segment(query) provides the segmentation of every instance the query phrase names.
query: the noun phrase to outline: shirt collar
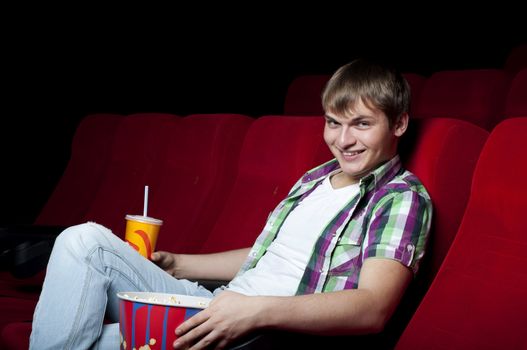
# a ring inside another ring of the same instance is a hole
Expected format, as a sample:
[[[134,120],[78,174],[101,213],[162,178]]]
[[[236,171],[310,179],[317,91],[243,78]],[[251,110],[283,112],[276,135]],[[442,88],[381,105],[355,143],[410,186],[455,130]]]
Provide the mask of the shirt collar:
[[[402,166],[399,155],[397,155],[388,161],[380,165],[368,174],[361,178],[360,183],[360,187],[366,186],[366,190],[375,189],[381,187],[388,182],[401,170]],[[319,179],[323,178],[340,167],[336,159],[333,159],[307,172],[302,178],[302,183],[306,184]]]
[[[365,176],[360,180],[361,187],[365,186],[367,191],[380,188],[393,179],[396,174],[399,173],[402,168],[401,160],[398,154],[388,161],[382,164]]]

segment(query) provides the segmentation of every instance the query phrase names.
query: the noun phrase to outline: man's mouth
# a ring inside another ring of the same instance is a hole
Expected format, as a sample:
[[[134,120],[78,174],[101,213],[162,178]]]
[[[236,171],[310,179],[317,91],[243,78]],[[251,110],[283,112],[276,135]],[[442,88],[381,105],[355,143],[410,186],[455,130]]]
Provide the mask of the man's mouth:
[[[355,156],[364,152],[364,150],[358,150],[354,151],[341,151],[342,155],[346,157],[351,157]]]

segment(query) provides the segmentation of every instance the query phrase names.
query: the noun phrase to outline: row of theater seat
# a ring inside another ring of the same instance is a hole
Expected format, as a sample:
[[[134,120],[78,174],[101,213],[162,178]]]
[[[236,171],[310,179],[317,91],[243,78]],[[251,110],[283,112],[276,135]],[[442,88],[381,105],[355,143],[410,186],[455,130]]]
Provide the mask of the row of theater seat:
[[[89,220],[100,222],[119,235],[124,231],[124,214],[140,213],[142,209],[142,191],[145,184],[150,186],[149,214],[164,220],[163,230],[166,234],[161,236],[159,245],[185,252],[230,248],[226,240],[215,244],[205,242],[209,231],[237,227],[241,231],[256,232],[271,209],[285,194],[302,172],[330,158],[330,153],[322,143],[323,118],[319,117],[264,116],[256,119],[241,115],[215,114],[180,117],[166,114],[137,114],[128,116],[104,115],[92,115],[82,121],[73,143],[78,145],[62,179],[36,221],[40,225],[70,225]],[[94,130],[94,124],[110,125],[116,129],[107,141],[84,135]],[[253,198],[258,198],[258,204],[248,211]],[[177,231],[180,240],[173,239],[171,235]],[[78,138],[92,141],[77,143]]]
[[[403,74],[411,87],[412,95],[411,114],[413,118],[448,117],[465,120],[490,130],[506,116],[522,115],[522,111],[527,110],[527,69],[521,70],[512,75],[504,69],[468,69],[460,70],[439,71],[427,77],[414,73],[407,73]],[[290,115],[319,115],[323,113],[320,103],[320,94],[330,75],[305,75],[296,78],[289,86],[284,103],[284,113]]]
[[[241,115],[191,115],[183,117],[164,114],[140,114],[127,116],[109,115],[92,115],[85,118],[79,126],[74,139],[71,159],[62,179],[37,220],[40,225],[70,225],[93,219],[113,229],[116,234],[123,235],[125,214],[142,212],[142,189],[145,184],[151,185],[150,215],[165,220],[159,242],[159,249],[190,253],[218,251],[248,246],[254,241],[270,211],[304,171],[331,158],[322,138],[323,117],[264,116],[256,119]],[[510,150],[505,147],[502,159],[494,159],[479,172],[486,172],[495,164],[500,169],[517,166],[514,174],[519,176],[526,148],[515,141],[525,136],[525,118],[509,118],[501,129],[492,130],[499,135],[488,141],[489,132],[471,123],[451,118],[416,119],[400,147],[405,166],[419,176],[431,194],[435,206],[432,241],[427,259],[423,265],[420,277],[408,294],[405,306],[415,307],[440,268],[458,229],[469,197],[473,170],[485,142],[495,158],[494,142],[512,142]],[[27,281],[15,281],[5,278],[0,285],[0,304],[4,311],[0,320],[0,326],[15,322],[2,331],[2,339],[11,345],[21,333],[26,342],[38,291],[29,290]],[[481,191],[484,184],[472,189],[472,199]],[[399,321],[412,316],[404,313],[393,318]],[[524,227],[511,221],[513,232]],[[496,182],[507,184],[492,173]],[[517,283],[518,288],[525,291],[525,284]],[[504,238],[499,240],[500,245],[507,245]],[[511,204],[499,202],[506,209]],[[512,258],[525,259],[519,255]]]

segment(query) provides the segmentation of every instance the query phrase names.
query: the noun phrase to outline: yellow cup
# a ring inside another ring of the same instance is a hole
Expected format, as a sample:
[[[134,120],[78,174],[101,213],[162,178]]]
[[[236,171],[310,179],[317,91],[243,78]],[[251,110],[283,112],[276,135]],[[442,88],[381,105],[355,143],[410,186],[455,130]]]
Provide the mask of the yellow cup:
[[[164,221],[146,216],[136,215],[125,215],[126,222],[125,241],[143,256],[149,259],[155,248],[160,227]]]

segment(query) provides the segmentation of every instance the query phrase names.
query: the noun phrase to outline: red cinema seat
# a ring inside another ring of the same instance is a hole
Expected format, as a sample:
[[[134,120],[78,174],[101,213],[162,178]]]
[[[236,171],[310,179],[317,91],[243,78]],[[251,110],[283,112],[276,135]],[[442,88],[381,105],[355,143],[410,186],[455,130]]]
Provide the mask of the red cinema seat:
[[[70,159],[66,168],[55,189],[37,218],[35,224],[42,225],[71,226],[79,223],[85,214],[102,179],[102,175],[108,164],[109,153],[118,124],[123,117],[115,114],[95,114],[87,116],[82,120],[77,128],[72,142]]]
[[[519,71],[513,79],[510,85],[505,104],[505,118],[523,116],[527,115],[527,69],[522,69],[524,70]]]
[[[448,118],[411,119],[409,128],[400,143],[399,150],[404,166],[419,178],[429,193],[433,203],[432,225],[426,253],[420,265],[418,274],[408,289],[399,306],[387,325],[384,331],[364,343],[373,342],[374,347],[392,349],[435,276],[454,238],[463,216],[468,200],[473,172],[480,153],[489,133],[485,130],[473,124],[461,120]]]
[[[127,115],[120,123],[117,129],[112,148],[108,150],[109,154],[109,162],[100,185],[96,192],[83,221],[95,221],[113,230],[116,234],[124,236],[125,214],[143,214],[143,201],[144,187],[148,182],[159,163],[164,157],[168,137],[167,132],[171,123],[177,123],[180,118],[169,114],[145,114]],[[151,188],[151,196],[155,196],[156,188]]]
[[[506,58],[504,66],[504,70],[508,73],[513,76],[517,74],[521,70],[527,68],[527,44],[522,44],[524,45],[519,45],[513,48],[509,53]]]
[[[0,310],[2,310],[0,314],[0,349],[14,349],[23,348],[28,349],[28,345],[23,347],[8,345],[8,343],[15,344],[28,344],[31,327],[31,323],[37,300],[32,300],[4,297],[0,297]],[[14,334],[9,330],[12,326],[11,324],[17,324],[24,325],[26,330],[21,334],[18,333]]]
[[[123,116],[115,114],[91,114],[82,119],[75,132],[72,142],[70,159],[64,172],[50,197],[37,218],[33,227],[28,227],[29,232],[42,233],[53,226],[58,226],[56,232],[60,232],[59,227],[72,225],[81,222],[100,184],[109,160],[108,151],[111,147],[116,129]],[[24,298],[37,298],[44,274],[22,279],[14,278],[8,271],[1,271],[0,276],[0,296],[14,296]],[[22,228],[15,233],[13,237],[19,234],[22,243],[26,229]],[[29,249],[27,253],[20,253],[24,256],[32,253]],[[25,245],[20,244],[17,248],[13,247],[14,250]]]
[[[29,342],[31,331],[31,322],[15,322],[7,325],[0,331],[0,348],[7,350],[25,350],[29,349]]]
[[[331,76],[329,75],[319,74],[321,75],[304,75],[296,77],[290,84],[288,87],[284,103],[283,114],[291,116],[297,115],[302,116],[308,115],[317,116],[325,114],[321,103],[321,94],[327,82]]]
[[[224,207],[208,238],[201,247],[201,252],[206,253],[222,251],[251,246],[262,229],[269,214],[274,208],[287,194],[291,187],[300,177],[307,170],[330,159],[331,155],[323,140],[324,119],[320,116],[316,117],[300,116],[263,116],[254,121],[249,129],[242,147],[235,184],[229,196],[225,198]]]
[[[408,83],[410,87],[411,91],[411,100],[410,113],[412,117],[415,113],[415,109],[423,86],[426,80],[426,77],[416,73],[407,72],[402,74]]]
[[[431,196],[434,208],[431,233],[427,255],[427,270],[421,271],[430,282],[437,271],[452,242],[459,226],[468,201],[473,172],[480,153],[489,133],[485,130],[473,124],[461,120],[448,118],[431,118],[425,119],[411,120],[412,124],[400,145],[400,153],[406,168],[418,176]]]
[[[396,350],[415,349],[525,349],[527,342],[526,326],[527,322],[527,274],[525,270],[527,263],[527,222],[524,217],[527,191],[523,183],[527,170],[526,153],[527,117],[505,119],[492,131],[482,151],[475,169],[469,201],[460,227],[453,243],[435,279],[398,343]]]
[[[247,116],[232,114],[197,114],[184,117],[169,130],[170,136],[165,161],[155,172],[155,179],[151,184],[155,191],[150,200],[149,215],[164,220],[158,239],[157,249],[182,253],[195,253],[212,227],[231,189],[236,174],[239,154],[246,132],[254,119]]]
[[[470,70],[442,71],[432,74],[425,82],[416,105],[414,116],[418,118],[443,117],[461,119],[480,126],[487,130],[491,130],[502,118],[506,92],[508,88],[509,78],[503,70],[495,69],[483,69],[481,70]]]
[[[316,116],[325,114],[321,102],[321,96],[325,86],[331,75],[323,74],[317,75],[305,75],[299,76],[292,81],[288,87],[284,103],[284,110],[283,114],[291,116],[298,115],[311,115]],[[412,111],[415,106],[421,90],[426,79],[424,76],[414,73],[404,73],[403,75],[409,84],[412,92]]]

